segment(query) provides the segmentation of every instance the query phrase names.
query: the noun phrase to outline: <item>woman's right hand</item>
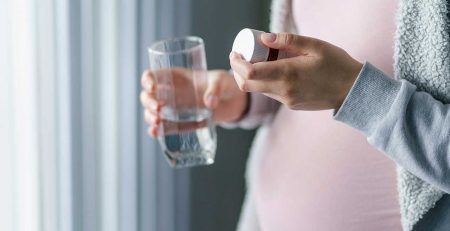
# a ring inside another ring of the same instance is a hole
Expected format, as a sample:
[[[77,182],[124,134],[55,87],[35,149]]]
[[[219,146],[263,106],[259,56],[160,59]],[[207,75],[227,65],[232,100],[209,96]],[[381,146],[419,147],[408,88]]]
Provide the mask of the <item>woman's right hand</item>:
[[[204,106],[213,110],[213,115],[214,121],[218,123],[223,122],[229,122],[237,120],[241,117],[247,107],[247,93],[240,91],[240,90],[233,77],[226,70],[213,70],[208,72],[208,80],[201,84],[206,85],[198,87],[205,89],[201,104]],[[156,94],[157,84],[155,80],[155,73],[150,70],[147,70],[142,73],[141,84],[143,89],[140,94],[140,100],[144,108],[144,116],[145,122],[149,125],[148,132],[150,136],[155,137],[157,136],[162,120],[160,115],[161,109],[164,105],[164,102],[160,101],[156,98]],[[185,69],[171,69],[171,74],[175,77],[181,79],[189,74]],[[181,88],[182,90],[182,86],[177,86]]]

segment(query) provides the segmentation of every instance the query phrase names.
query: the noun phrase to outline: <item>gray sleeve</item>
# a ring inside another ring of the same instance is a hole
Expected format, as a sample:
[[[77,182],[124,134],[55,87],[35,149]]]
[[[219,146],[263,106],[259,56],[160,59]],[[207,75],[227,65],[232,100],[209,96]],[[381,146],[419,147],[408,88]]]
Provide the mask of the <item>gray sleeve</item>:
[[[445,104],[433,98],[430,94],[417,91],[415,86],[405,80],[399,81],[390,78],[370,64],[366,63],[341,107],[336,113],[334,118],[355,128],[364,133],[371,144],[384,153],[398,164],[425,181],[437,187],[446,193],[450,193],[450,104]]]
[[[280,105],[279,102],[264,95],[259,93],[250,93],[249,107],[248,111],[240,120],[233,122],[229,123],[225,123],[219,124],[225,128],[233,128],[238,127],[246,129],[252,129],[257,127],[263,123],[270,120],[278,109]]]

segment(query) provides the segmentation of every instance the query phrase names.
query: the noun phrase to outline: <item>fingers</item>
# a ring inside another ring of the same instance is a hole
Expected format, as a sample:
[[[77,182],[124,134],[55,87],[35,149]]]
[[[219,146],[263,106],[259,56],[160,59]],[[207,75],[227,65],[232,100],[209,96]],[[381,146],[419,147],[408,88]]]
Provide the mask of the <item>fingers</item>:
[[[155,85],[155,80],[153,75],[151,71],[149,70],[147,70],[143,72],[141,78],[141,85],[144,90],[148,92],[149,92],[153,91],[156,84]]]
[[[206,120],[197,122],[196,121],[179,123],[167,120],[162,119],[158,116],[152,113],[145,109],[144,115],[144,119],[147,124],[149,124],[149,127],[147,131],[150,136],[155,137],[161,134],[159,132],[161,125],[164,129],[164,135],[173,135],[183,133],[191,132],[197,129],[202,128],[207,126],[208,124]]]
[[[184,68],[168,68],[164,69],[152,70],[147,70],[142,73],[141,80],[141,85],[144,90],[150,93],[155,92],[158,84],[158,88],[167,87],[168,84],[176,84],[171,81],[177,81],[176,85],[177,84],[182,85],[187,84],[192,81],[192,74],[193,74],[192,70],[188,70]],[[158,79],[160,82],[157,83],[156,79]]]
[[[159,127],[158,129],[158,127],[150,126],[149,127],[147,131],[150,136],[155,138],[156,137],[159,135],[158,132]]]
[[[231,52],[230,55],[230,66],[232,67],[233,71],[244,77],[248,79],[252,79],[256,77],[258,73],[256,69],[254,69],[252,64],[242,58],[242,56],[235,52]]]
[[[287,59],[267,62],[260,62],[252,64],[243,59],[239,54],[234,53],[230,54],[230,64],[235,72],[236,72],[241,76],[246,79],[251,80],[274,80],[274,77],[279,76],[286,74],[289,70],[289,66],[287,62]]]
[[[270,92],[272,91],[270,83],[276,80],[278,76],[283,76],[287,70],[288,66],[284,62],[280,61],[265,62],[252,64],[246,61],[239,55],[233,52],[230,55],[230,64],[234,72],[234,76],[239,87],[242,91],[249,92]]]
[[[206,106],[211,109],[215,109],[219,104],[221,91],[221,76],[218,74],[213,74],[208,76],[208,85],[206,90],[204,94],[204,98],[203,99]]]
[[[145,91],[141,91],[140,96],[140,100],[143,107],[147,110],[152,111],[156,113],[160,111],[162,106],[164,105],[164,102],[162,101],[157,101],[154,95],[150,94]]]
[[[149,126],[148,130],[148,134],[153,137],[156,137],[158,134],[159,127],[161,123],[161,119],[159,115],[160,114],[158,114],[146,109],[145,111],[144,109],[144,120]]]
[[[164,100],[157,99],[156,94],[157,89],[162,91],[169,90],[173,87],[171,84],[179,85],[185,87],[182,89],[191,89],[188,84],[191,84],[192,80],[192,71],[180,68],[172,68],[168,69],[161,69],[152,71],[148,70],[144,71],[141,77],[141,85],[143,89],[140,94],[140,99],[141,103],[144,108],[144,120],[149,126],[147,131],[150,136],[155,137],[159,135],[159,130],[164,122],[164,128],[171,128],[163,133],[171,133],[175,134],[181,131],[194,129],[201,125],[197,123],[192,125],[188,124],[180,127],[175,123],[162,120],[160,113],[162,108],[165,104]],[[190,102],[189,97],[180,97]],[[156,83],[156,78],[158,78],[161,82]],[[172,82],[173,79],[176,82]]]
[[[164,128],[164,135],[172,135],[184,133],[192,132],[200,128],[206,127],[209,123],[205,120],[197,122],[196,121],[192,122],[184,122],[182,123],[165,120],[162,120],[161,123],[163,124]],[[149,129],[149,132],[153,132],[153,130]],[[158,134],[157,130],[155,134]],[[159,129],[159,128],[160,127],[156,128]]]
[[[225,101],[231,98],[234,94],[233,92],[235,88],[236,84],[231,73],[227,71],[223,70],[213,70],[208,72],[208,76],[207,80],[208,82],[206,88],[204,92],[203,102],[208,108],[212,109],[216,109],[219,105],[220,102]]]
[[[206,120],[197,122],[189,122],[179,123],[167,120],[162,119],[159,115],[149,111],[145,109],[144,114],[144,120],[149,126],[147,132],[152,137],[157,137],[159,134],[160,126],[164,126],[164,135],[171,135],[190,132],[194,131],[200,128],[206,127],[208,124]]]
[[[144,110],[144,120],[148,125],[153,126],[159,126],[160,122],[161,122],[161,118],[158,114],[148,110]]]
[[[158,102],[154,97],[150,97],[148,93],[144,91],[142,91],[140,95],[140,99],[142,104],[144,107],[144,120],[149,126],[148,130],[148,134],[153,137],[159,136],[158,135],[158,133],[159,127],[161,123],[161,119],[160,115],[161,109],[164,105],[164,102]]]
[[[140,94],[140,99],[141,103],[145,109],[144,112],[144,120],[149,126],[148,131],[147,129],[148,134],[152,137],[156,137],[158,134],[158,132],[160,121],[158,114],[161,108],[158,103],[154,95],[155,87],[156,85],[154,77],[150,70],[147,70],[142,73],[141,80],[141,85],[143,89]]]
[[[149,70],[147,70],[142,73],[141,81],[141,85],[143,90],[142,92],[146,92],[151,98],[156,99],[156,83],[153,72]],[[141,102],[143,102],[142,97],[142,93],[141,96]]]
[[[302,54],[307,54],[313,52],[314,48],[317,43],[317,40],[312,38],[293,34],[285,33],[277,33],[279,34],[271,33],[265,33],[261,35],[261,41],[267,46],[271,48],[278,49],[286,50],[297,53]]]
[[[253,67],[255,66],[245,60],[238,54],[233,51],[230,55],[230,64],[234,72],[234,76],[240,90],[246,92],[266,92],[269,90],[267,85],[263,82],[253,80],[259,75],[258,70]]]

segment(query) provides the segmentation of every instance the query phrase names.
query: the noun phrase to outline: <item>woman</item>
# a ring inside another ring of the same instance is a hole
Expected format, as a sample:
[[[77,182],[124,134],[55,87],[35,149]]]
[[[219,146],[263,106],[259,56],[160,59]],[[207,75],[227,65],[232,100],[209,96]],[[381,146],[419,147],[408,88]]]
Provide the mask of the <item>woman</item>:
[[[450,78],[448,54],[450,43],[448,38],[446,1],[400,1],[396,27],[394,23],[396,1],[358,1],[354,0],[336,1],[280,0],[273,3],[271,28],[275,32],[294,32],[298,28],[303,36],[291,34],[264,34],[261,39],[268,47],[284,50],[292,54],[293,58],[263,63],[251,64],[241,59],[239,54],[230,54],[230,61],[237,87],[225,71],[211,72],[211,82],[205,96],[205,104],[214,109],[217,122],[231,122],[242,127],[265,125],[257,134],[248,169],[248,191],[238,230],[402,230],[448,230],[450,226],[450,133],[450,108],[442,103],[450,101]],[[148,132],[155,137],[160,119],[158,113],[160,106],[151,95],[154,84],[149,71],[143,75],[143,91],[141,99],[146,109],[146,120],[151,125]],[[394,74],[392,66],[395,62],[395,77],[407,79],[411,82],[388,79]],[[433,95],[419,91],[410,82]],[[401,166],[397,176],[395,163]],[[251,93],[249,97],[237,89]],[[361,64],[365,59],[372,63]]]

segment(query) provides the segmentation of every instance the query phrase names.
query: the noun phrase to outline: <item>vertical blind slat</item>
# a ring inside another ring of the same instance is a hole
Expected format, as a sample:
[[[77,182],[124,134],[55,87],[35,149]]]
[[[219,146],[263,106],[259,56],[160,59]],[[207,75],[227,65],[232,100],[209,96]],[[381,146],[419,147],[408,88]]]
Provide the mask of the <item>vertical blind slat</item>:
[[[120,104],[119,121],[120,151],[119,155],[120,186],[120,227],[122,231],[130,230],[134,230],[138,231],[138,183],[138,159],[138,151],[137,147],[138,141],[138,134],[137,117],[138,109],[136,100],[138,95],[137,91],[139,84],[139,74],[137,62],[137,58],[138,24],[137,20],[138,16],[138,0],[130,0],[128,1],[119,1],[120,5],[121,13],[119,17],[119,49],[119,77],[118,75]]]
[[[35,87],[38,92],[38,130],[39,152],[39,160],[40,172],[39,176],[41,183],[40,191],[41,195],[39,202],[41,218],[41,229],[47,231],[58,231],[58,213],[58,184],[57,175],[58,156],[57,149],[59,141],[59,137],[57,133],[59,122],[57,115],[57,106],[56,101],[58,97],[57,92],[58,79],[56,75],[56,50],[55,46],[56,42],[54,4],[52,0],[41,0],[35,9],[37,16],[36,24],[37,36],[36,42],[37,54],[36,58],[37,68],[36,74],[38,83]]]
[[[67,83],[70,87],[70,100],[68,104],[70,115],[70,129],[69,133],[70,137],[70,176],[72,184],[69,186],[71,189],[72,206],[71,210],[72,214],[71,218],[72,228],[75,231],[84,231],[84,205],[83,200],[84,196],[83,183],[84,176],[83,171],[83,131],[83,126],[82,93],[82,53],[82,42],[81,13],[82,9],[81,5],[81,1],[66,0],[68,5],[68,29],[68,44],[69,48],[68,53],[68,68],[69,74]]]
[[[36,17],[34,9],[36,6],[36,2],[32,0],[16,0],[12,2],[11,33],[12,45],[13,51],[11,56],[12,64],[12,69],[11,76],[13,83],[12,91],[13,105],[12,113],[14,126],[13,130],[15,153],[15,191],[16,197],[15,222],[17,231],[39,230],[40,224],[39,205],[40,191],[39,186],[38,149],[37,125],[38,119],[37,100],[38,96],[36,87],[38,82],[37,80],[35,59],[36,53],[36,46],[35,21]]]
[[[81,23],[81,36],[80,40],[81,46],[81,52],[80,56],[81,60],[81,92],[80,96],[81,108],[81,143],[82,147],[81,154],[81,169],[76,169],[77,173],[81,175],[82,201],[82,213],[81,211],[83,226],[82,231],[96,231],[100,230],[99,216],[100,214],[100,181],[99,172],[101,171],[98,164],[100,147],[99,149],[100,136],[99,129],[99,106],[98,91],[99,87],[98,82],[98,51],[98,43],[95,39],[98,34],[98,13],[97,9],[98,2],[89,0],[81,0],[81,7],[80,14],[78,19]],[[77,76],[72,77],[77,78]]]
[[[11,13],[11,3],[8,1],[0,1],[0,52],[0,66],[0,95],[0,147],[2,147],[2,151],[0,153],[0,181],[2,185],[7,185],[0,192],[0,220],[0,230],[14,230],[15,213],[13,212],[15,207],[15,175],[14,173],[15,159],[13,143],[13,137],[11,133],[13,129],[12,99],[11,56],[11,50],[12,48],[10,27]]]
[[[72,192],[73,187],[72,174],[72,167],[74,163],[72,161],[72,145],[71,139],[72,129],[71,119],[75,117],[71,112],[71,93],[72,91],[70,81],[70,61],[69,30],[70,26],[69,21],[70,15],[68,5],[68,0],[53,0],[55,5],[56,41],[56,56],[58,85],[56,90],[57,94],[58,118],[58,141],[59,143],[57,152],[59,157],[58,166],[58,183],[59,207],[58,230],[65,231],[73,231],[73,221],[72,204],[74,198]]]
[[[139,135],[139,170],[138,174],[139,196],[138,198],[139,202],[139,231],[157,231],[157,210],[156,206],[157,200],[156,187],[157,177],[158,151],[156,142],[148,137],[147,128],[144,122],[142,108],[139,107],[138,121]],[[139,70],[143,70],[149,67],[148,54],[146,53],[148,45],[156,39],[157,29],[160,22],[156,14],[158,9],[157,4],[158,0],[139,0],[139,17],[138,21],[139,29],[138,56]]]
[[[117,231],[119,226],[118,207],[119,209],[118,184],[120,179],[118,169],[119,134],[118,127],[118,104],[119,106],[118,87],[118,33],[117,29],[118,21],[117,6],[118,2],[115,0],[101,0],[97,6],[96,12],[99,16],[98,33],[96,37],[99,47],[99,65],[94,68],[99,68],[99,74],[98,76],[99,82],[100,114],[101,120],[99,120],[101,136],[101,148],[98,166],[101,171],[101,215],[102,231]]]

